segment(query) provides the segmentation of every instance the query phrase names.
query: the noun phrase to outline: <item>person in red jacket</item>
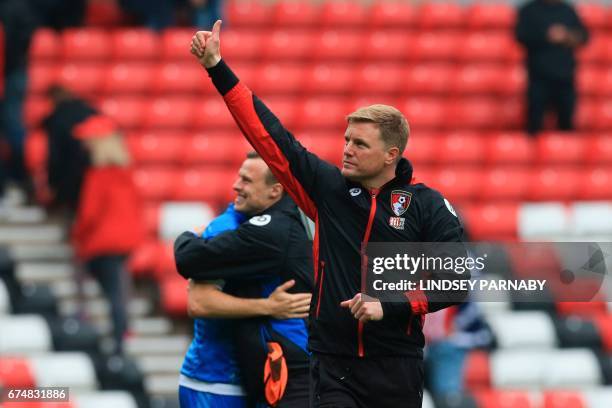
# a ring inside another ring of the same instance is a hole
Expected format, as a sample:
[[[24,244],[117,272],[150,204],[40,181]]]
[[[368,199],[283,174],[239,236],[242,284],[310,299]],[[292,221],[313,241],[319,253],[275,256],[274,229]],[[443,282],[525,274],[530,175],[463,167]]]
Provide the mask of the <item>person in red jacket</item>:
[[[76,218],[72,231],[72,240],[77,256],[86,266],[89,272],[96,278],[110,302],[116,348],[117,353],[122,351],[122,341],[127,329],[127,317],[126,298],[128,285],[128,276],[124,269],[124,262],[128,256],[144,238],[144,226],[140,215],[142,206],[133,181],[129,161],[129,156],[123,141],[114,124],[109,118],[101,115],[94,115],[75,127],[74,136],[83,141],[91,156],[92,166],[86,171],[78,204]]]

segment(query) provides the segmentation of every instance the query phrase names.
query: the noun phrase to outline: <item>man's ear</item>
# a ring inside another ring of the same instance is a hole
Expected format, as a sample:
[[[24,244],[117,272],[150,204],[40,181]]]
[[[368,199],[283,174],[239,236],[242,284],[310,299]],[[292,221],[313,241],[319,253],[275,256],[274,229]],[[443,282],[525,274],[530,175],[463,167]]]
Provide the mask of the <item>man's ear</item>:
[[[397,162],[398,161],[400,156],[400,152],[398,147],[395,146],[388,149],[385,154],[385,163],[386,165],[390,165]]]
[[[272,199],[276,199],[278,198],[282,195],[284,190],[282,185],[279,183],[275,183],[271,186],[270,193],[270,198]]]

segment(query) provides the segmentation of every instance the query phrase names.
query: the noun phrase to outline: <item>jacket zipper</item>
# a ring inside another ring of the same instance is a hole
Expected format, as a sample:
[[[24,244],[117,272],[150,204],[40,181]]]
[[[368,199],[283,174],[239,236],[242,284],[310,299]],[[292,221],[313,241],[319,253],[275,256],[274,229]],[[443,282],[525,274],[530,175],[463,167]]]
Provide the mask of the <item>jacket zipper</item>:
[[[368,259],[366,253],[366,249],[370,236],[374,219],[375,217],[377,205],[376,199],[379,189],[373,189],[370,191],[371,197],[371,205],[370,212],[361,250],[361,293],[364,294],[366,290],[366,283]],[[358,320],[358,353],[359,357],[364,357],[365,353],[363,343],[363,322]]]
[[[318,286],[318,295],[315,316],[317,318],[319,317],[320,305],[322,293],[322,287],[324,278],[325,268],[325,261],[320,261],[321,268]]]

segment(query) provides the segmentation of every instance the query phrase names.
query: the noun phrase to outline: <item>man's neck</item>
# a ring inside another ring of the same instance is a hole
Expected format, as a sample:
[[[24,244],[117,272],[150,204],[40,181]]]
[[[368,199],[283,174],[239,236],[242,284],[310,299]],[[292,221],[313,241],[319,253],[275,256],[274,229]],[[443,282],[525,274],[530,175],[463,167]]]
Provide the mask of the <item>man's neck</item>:
[[[383,186],[390,181],[395,178],[396,165],[393,166],[387,169],[375,177],[364,180],[360,183],[364,186],[363,187],[369,190],[375,189],[379,189]]]

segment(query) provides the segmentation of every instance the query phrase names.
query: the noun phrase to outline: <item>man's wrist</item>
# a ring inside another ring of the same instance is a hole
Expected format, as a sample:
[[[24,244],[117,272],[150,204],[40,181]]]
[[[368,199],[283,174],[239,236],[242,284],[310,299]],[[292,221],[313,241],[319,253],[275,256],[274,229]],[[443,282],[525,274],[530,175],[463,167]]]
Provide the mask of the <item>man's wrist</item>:
[[[253,303],[254,309],[256,315],[266,316],[270,316],[271,312],[267,298],[259,298],[257,299],[253,299]]]
[[[219,56],[215,56],[210,58],[209,58],[203,62],[204,67],[207,69],[213,68],[221,61],[221,57]]]

